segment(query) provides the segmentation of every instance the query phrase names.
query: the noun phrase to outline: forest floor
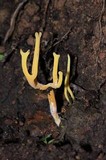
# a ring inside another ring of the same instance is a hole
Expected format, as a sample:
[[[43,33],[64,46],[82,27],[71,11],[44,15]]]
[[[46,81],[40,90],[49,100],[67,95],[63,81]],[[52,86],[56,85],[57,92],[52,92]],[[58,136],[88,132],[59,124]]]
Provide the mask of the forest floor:
[[[43,0],[1,0],[0,3],[0,160],[80,160],[106,160],[106,8],[105,0]],[[51,77],[53,62],[53,52],[60,54],[59,65],[59,70],[66,74],[67,60],[67,55],[69,54],[71,58],[71,65],[70,86],[73,91],[75,98],[74,102],[70,105],[66,100],[63,93],[63,86],[55,91],[59,116],[61,117],[62,123],[61,127],[57,127],[51,115],[47,95],[47,91],[34,90],[28,83],[22,71],[20,49],[24,51],[31,50],[31,55],[29,56],[28,65],[31,69],[34,48],[35,32],[42,32],[39,65],[38,81],[45,84],[51,81]]]

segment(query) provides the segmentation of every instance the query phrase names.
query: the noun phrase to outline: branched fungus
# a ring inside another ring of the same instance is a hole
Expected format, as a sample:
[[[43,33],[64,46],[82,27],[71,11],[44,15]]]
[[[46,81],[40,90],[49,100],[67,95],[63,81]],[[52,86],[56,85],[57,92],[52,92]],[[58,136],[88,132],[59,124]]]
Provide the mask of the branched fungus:
[[[35,89],[45,90],[49,88],[51,88],[51,89],[48,95],[48,100],[49,102],[51,115],[53,116],[54,120],[58,127],[60,125],[61,121],[60,117],[58,115],[57,110],[57,106],[55,96],[54,89],[60,88],[63,80],[63,74],[60,70],[58,73],[58,67],[60,55],[57,55],[54,51],[53,55],[54,59],[53,68],[53,72],[52,74],[53,78],[53,82],[51,83],[46,84],[42,84],[37,81],[38,69],[39,63],[40,45],[40,41],[42,33],[40,32],[36,32],[35,35],[36,40],[35,43],[34,54],[33,58],[32,67],[31,73],[28,72],[27,61],[28,57],[30,53],[30,51],[24,52],[21,50],[20,50],[22,67],[23,72],[27,80],[30,85],[31,86]],[[69,93],[71,97],[74,101],[74,96],[69,86],[70,67],[70,56],[68,55],[67,71],[66,73],[64,85],[64,94],[67,101],[70,102],[69,95]]]
[[[63,77],[63,73],[60,71],[58,72],[58,67],[59,59],[60,55],[58,55],[55,53],[53,53],[54,58],[53,71],[53,83],[49,83],[45,85],[38,82],[37,79],[38,72],[39,60],[40,44],[41,34],[42,36],[41,32],[39,33],[36,32],[35,35],[36,38],[35,45],[34,55],[32,65],[32,70],[31,74],[28,72],[27,63],[28,56],[30,53],[29,49],[27,52],[22,52],[24,51],[20,50],[20,53],[22,57],[22,66],[23,72],[29,84],[35,89],[45,90],[50,87],[55,89],[60,87],[62,83]],[[57,73],[57,71],[59,75],[58,77]]]

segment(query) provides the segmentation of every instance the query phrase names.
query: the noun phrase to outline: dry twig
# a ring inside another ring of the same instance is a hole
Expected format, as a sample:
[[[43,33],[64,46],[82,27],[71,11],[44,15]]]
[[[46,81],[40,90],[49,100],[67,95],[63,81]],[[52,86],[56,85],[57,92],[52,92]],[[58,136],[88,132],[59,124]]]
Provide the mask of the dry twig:
[[[102,23],[101,25],[102,21],[102,17],[105,10],[105,0],[103,0],[102,3],[102,9],[100,14],[99,23],[99,35],[100,41],[99,45],[101,43],[102,37]]]
[[[47,17],[48,11],[50,4],[51,0],[48,0],[46,4],[44,15],[43,21],[42,22],[42,26],[40,30],[42,33],[42,35],[46,27]]]
[[[19,12],[22,7],[27,1],[28,0],[24,0],[20,3],[19,3],[18,7],[16,9],[13,14],[11,18],[10,25],[10,26],[5,36],[3,43],[5,44],[6,42],[12,34],[14,30],[17,16]]]
[[[46,53],[52,48],[61,43],[68,35],[71,31],[72,30],[72,26],[60,39],[61,40],[59,40],[53,44],[53,45],[49,47]]]

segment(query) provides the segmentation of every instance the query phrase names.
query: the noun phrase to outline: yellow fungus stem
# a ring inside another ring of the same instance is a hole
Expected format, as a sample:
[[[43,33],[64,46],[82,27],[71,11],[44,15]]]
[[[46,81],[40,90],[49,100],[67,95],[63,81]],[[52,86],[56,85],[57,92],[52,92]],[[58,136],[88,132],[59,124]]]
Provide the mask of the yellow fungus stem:
[[[57,110],[57,106],[55,97],[54,90],[51,90],[49,94],[48,93],[48,97],[50,109],[51,114],[54,119],[54,120],[58,127],[60,125],[61,121],[60,117],[58,115]]]
[[[64,94],[66,99],[70,103],[70,96],[71,96],[72,100],[74,100],[75,99],[72,90],[70,89],[70,85],[69,85],[69,78],[70,78],[70,65],[71,65],[71,60],[70,60],[70,57],[68,53],[67,72],[66,72],[65,81],[64,81]],[[70,96],[69,96],[70,95]]]
[[[53,71],[53,85],[54,87],[52,88],[60,88],[60,87],[62,83],[63,78],[63,74],[60,70],[58,73],[58,67],[60,55],[58,55],[54,52],[53,54],[54,58]],[[59,74],[59,75],[58,76],[58,74]]]
[[[25,76],[27,80],[31,87],[32,85],[33,89],[35,85],[34,80],[36,77],[34,75],[30,75],[27,68],[27,60],[28,56],[30,53],[29,49],[27,52],[23,52],[21,49],[20,52],[22,59],[21,61],[22,65],[22,69]]]
[[[53,83],[57,84],[58,79],[57,76],[58,65],[59,61],[60,55],[58,55],[54,52],[53,54],[54,58],[54,63],[53,67],[54,65],[53,70]]]
[[[42,33],[41,32],[37,33],[36,31],[35,36],[36,38],[35,43],[35,47],[33,59],[32,66],[32,75],[36,75],[34,76],[37,77],[38,73],[39,59],[40,47],[40,41]]]
[[[21,49],[20,52],[22,59],[22,69],[25,76],[29,84],[34,88],[35,88],[36,84],[35,86],[36,82],[33,80],[36,80],[38,72],[38,68],[39,58],[40,44],[41,32],[39,33],[36,32],[35,35],[36,39],[35,43],[35,47],[33,60],[32,67],[32,73],[31,75],[28,71],[27,62],[28,56],[30,53],[29,49],[27,52],[23,52]]]

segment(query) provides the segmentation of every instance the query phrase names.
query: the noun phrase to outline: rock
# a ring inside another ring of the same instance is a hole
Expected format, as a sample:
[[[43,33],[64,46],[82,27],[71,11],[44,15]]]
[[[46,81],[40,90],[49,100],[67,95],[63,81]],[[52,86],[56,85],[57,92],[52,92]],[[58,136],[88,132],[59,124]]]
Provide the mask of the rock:
[[[106,38],[106,26],[102,28],[103,33]]]
[[[27,40],[27,44],[33,46],[34,46],[34,40],[35,42],[34,37],[31,36],[33,35],[29,35],[28,39]]]
[[[4,53],[5,51],[5,47],[4,46],[0,46],[0,53]]]
[[[30,16],[32,16],[38,12],[39,8],[39,6],[34,3],[31,4],[30,2],[27,6],[26,4],[25,10],[27,15],[28,14]]]
[[[41,136],[42,135],[40,129],[36,126],[34,126],[34,127],[30,129],[30,135],[33,137]]]
[[[64,7],[66,0],[55,0],[54,3],[54,8],[58,9],[62,9],[60,8]]]
[[[40,20],[40,17],[39,17],[35,15],[32,20],[34,22],[36,22]]]
[[[0,10],[0,24],[2,24],[8,16],[9,14],[8,10],[7,9],[4,9]]]

